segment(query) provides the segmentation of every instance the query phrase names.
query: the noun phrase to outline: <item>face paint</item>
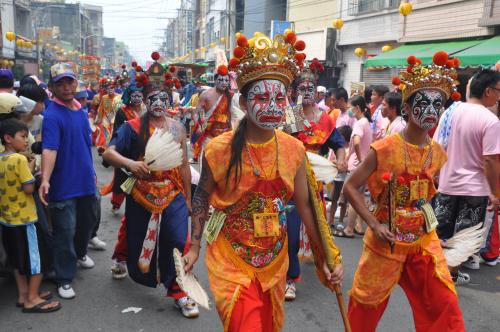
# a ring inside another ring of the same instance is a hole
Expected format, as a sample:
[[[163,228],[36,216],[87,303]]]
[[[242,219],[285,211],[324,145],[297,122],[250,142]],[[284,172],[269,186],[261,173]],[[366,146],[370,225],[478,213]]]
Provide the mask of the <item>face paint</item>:
[[[130,104],[133,105],[137,105],[141,104],[143,99],[143,95],[142,92],[138,91],[133,91],[130,95]]]
[[[429,130],[436,126],[439,118],[440,111],[443,107],[443,96],[441,92],[437,90],[431,89],[421,90],[416,92],[411,107],[411,116],[413,121],[420,127],[425,130]]]
[[[228,89],[229,87],[229,76],[227,75],[218,75],[216,79],[215,80],[215,86],[218,90],[222,90],[223,91]]]
[[[114,87],[109,86],[106,88],[106,92],[109,96],[110,95],[114,94]]]
[[[157,117],[161,116],[165,114],[169,105],[168,96],[166,92],[157,90],[152,92],[148,95],[146,99],[146,103],[147,111],[151,113],[152,115]]]
[[[260,128],[268,130],[272,130],[278,127],[281,123],[285,114],[286,102],[286,90],[285,86],[281,81],[275,80],[261,80],[252,84],[249,90],[247,101],[247,110],[250,120]]]
[[[297,87],[297,94],[302,96],[302,104],[309,105],[314,104],[315,102],[315,85],[313,82],[306,80],[302,81],[301,81]]]

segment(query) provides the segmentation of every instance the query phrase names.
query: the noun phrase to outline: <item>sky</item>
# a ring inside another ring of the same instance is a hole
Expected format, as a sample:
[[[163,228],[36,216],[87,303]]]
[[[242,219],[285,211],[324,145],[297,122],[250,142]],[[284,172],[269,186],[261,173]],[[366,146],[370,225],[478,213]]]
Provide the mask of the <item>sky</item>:
[[[168,22],[167,18],[174,18],[177,13],[176,9],[180,7],[180,0],[81,0],[78,2],[89,4],[98,5],[103,7],[104,36],[109,37],[113,37],[120,41],[125,42],[129,48],[131,54],[140,64],[150,60],[150,54],[158,48],[160,40],[158,37],[164,35],[161,29],[165,29]],[[71,3],[78,1],[65,1]]]

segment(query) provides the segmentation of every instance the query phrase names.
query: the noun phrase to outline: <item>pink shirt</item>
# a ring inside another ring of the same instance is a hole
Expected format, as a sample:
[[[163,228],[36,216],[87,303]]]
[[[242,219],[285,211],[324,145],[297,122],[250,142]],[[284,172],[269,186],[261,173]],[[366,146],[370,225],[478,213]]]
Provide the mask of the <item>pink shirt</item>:
[[[389,136],[393,134],[402,132],[404,128],[405,128],[407,123],[406,122],[401,116],[397,116],[393,121],[394,122],[389,123],[385,131],[385,136]]]
[[[381,139],[386,136],[385,135],[385,131],[390,122],[388,118],[384,117],[381,110],[382,106],[380,105],[379,105],[374,113],[373,112],[372,119],[371,128],[373,132],[373,141]]]
[[[494,114],[483,106],[469,103],[462,103],[455,109],[451,119],[451,133],[448,140],[448,149],[447,147],[448,160],[441,170],[440,175],[439,188],[439,192],[450,195],[473,196],[488,196],[491,192],[484,173],[482,156],[500,154],[500,121]]]
[[[361,158],[364,159],[370,150],[370,146],[372,142],[372,131],[370,127],[370,123],[366,117],[363,117],[354,124],[353,130],[351,135],[351,139],[349,147],[348,167],[348,171],[353,171],[360,163],[356,155],[354,147],[354,136],[360,136],[360,150]]]
[[[352,129],[356,121],[356,118],[354,117],[350,117],[347,110],[343,112],[341,111],[337,119],[336,124],[336,128],[338,128],[344,126],[350,126]]]

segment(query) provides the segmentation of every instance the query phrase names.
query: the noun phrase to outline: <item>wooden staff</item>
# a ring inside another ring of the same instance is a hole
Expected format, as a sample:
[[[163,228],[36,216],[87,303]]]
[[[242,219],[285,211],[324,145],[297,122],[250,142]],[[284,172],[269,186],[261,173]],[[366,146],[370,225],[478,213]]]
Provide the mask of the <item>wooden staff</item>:
[[[340,285],[336,284],[335,286],[334,284],[334,289],[336,296],[343,321],[345,327],[345,331],[348,332],[352,332],[351,328],[350,323],[348,319],[347,312],[346,310],[342,292]]]

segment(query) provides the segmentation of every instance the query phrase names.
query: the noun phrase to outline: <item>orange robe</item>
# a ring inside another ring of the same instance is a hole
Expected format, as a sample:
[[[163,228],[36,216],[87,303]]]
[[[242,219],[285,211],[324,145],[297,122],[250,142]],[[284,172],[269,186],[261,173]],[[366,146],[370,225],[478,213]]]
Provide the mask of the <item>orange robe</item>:
[[[381,223],[388,223],[389,218],[388,207],[388,185],[383,183],[382,175],[387,172],[392,172],[396,175],[395,196],[397,213],[392,230],[397,240],[392,253],[389,244],[378,239],[371,228],[367,229],[364,239],[364,248],[355,274],[352,288],[350,292],[349,317],[354,331],[374,331],[394,287],[399,283],[406,293],[413,308],[416,331],[462,331],[463,323],[454,285],[446,263],[445,257],[435,230],[425,233],[425,220],[414,205],[419,197],[429,202],[436,192],[432,179],[446,161],[446,154],[439,144],[432,140],[432,158],[428,167],[422,172],[424,163],[429,151],[429,147],[422,148],[406,143],[408,154],[405,167],[405,144],[401,135],[395,134],[371,144],[377,156],[377,170],[369,177],[368,186],[373,198],[378,205],[374,214]],[[424,185],[416,185],[420,179],[427,179],[428,190],[420,190]],[[443,308],[438,299],[447,303]],[[418,290],[414,289],[417,284],[423,287]],[[438,317],[437,312],[442,312],[443,317]]]
[[[113,125],[116,107],[116,103],[121,99],[120,95],[115,94],[111,97],[107,94],[102,96],[97,111],[97,118],[102,122],[96,126],[98,130],[98,135],[96,139],[96,147],[107,148],[108,144],[111,139],[111,136]]]
[[[217,187],[211,197],[211,203],[216,210],[224,211],[228,216],[216,240],[207,246],[205,259],[208,269],[208,276],[215,303],[225,331],[244,331],[251,326],[242,327],[247,323],[258,324],[263,331],[279,331],[284,325],[284,292],[288,267],[286,221],[284,210],[280,213],[280,231],[278,236],[259,238],[254,236],[254,225],[252,218],[253,213],[270,212],[278,212],[276,205],[284,207],[293,194],[295,176],[304,159],[305,151],[301,142],[282,132],[276,131],[279,153],[278,165],[276,168],[276,144],[274,138],[263,144],[248,144],[254,162],[266,179],[258,178],[254,175],[246,150],[242,154],[242,175],[238,186],[234,188],[234,179],[230,178],[227,188],[225,179],[231,154],[230,149],[233,132],[225,133],[209,142],[205,149],[205,157],[212,172]],[[256,311],[273,314],[262,318],[262,323],[251,320]],[[237,313],[232,321],[233,312]],[[273,185],[276,190],[269,190]]]
[[[230,102],[228,96],[223,93],[213,113],[206,119],[202,122],[198,122],[193,129],[193,131],[200,131],[202,132],[200,136],[193,145],[193,155],[195,159],[198,159],[204,146],[206,145],[207,141],[231,130],[231,123]]]

